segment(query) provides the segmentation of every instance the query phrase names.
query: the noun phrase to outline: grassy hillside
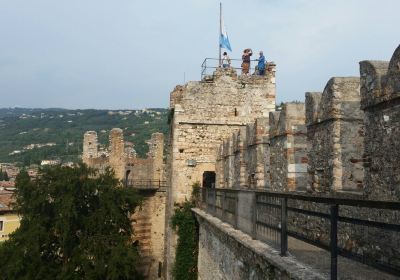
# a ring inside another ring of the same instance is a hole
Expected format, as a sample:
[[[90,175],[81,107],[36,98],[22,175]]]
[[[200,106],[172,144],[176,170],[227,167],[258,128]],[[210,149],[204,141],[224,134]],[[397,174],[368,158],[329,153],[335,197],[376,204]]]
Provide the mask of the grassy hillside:
[[[43,159],[54,159],[58,158],[64,161],[77,161],[82,151],[83,134],[89,130],[97,131],[100,143],[108,146],[108,135],[111,128],[118,127],[124,130],[124,140],[134,142],[137,153],[141,156],[145,156],[147,149],[145,142],[153,132],[161,132],[166,134],[168,130],[167,117],[168,109],[126,110],[121,111],[107,110],[80,110],[50,109],[0,108],[0,162],[20,162],[24,165],[38,163]]]

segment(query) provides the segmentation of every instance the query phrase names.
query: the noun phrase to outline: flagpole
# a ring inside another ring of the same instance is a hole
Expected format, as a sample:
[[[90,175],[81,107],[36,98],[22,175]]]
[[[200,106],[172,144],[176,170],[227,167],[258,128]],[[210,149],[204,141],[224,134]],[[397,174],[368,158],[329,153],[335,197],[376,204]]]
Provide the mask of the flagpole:
[[[220,1],[220,11],[219,24],[220,22],[219,27],[219,37],[218,41],[219,47],[219,68],[221,65],[221,41],[220,43],[222,32],[222,4]]]

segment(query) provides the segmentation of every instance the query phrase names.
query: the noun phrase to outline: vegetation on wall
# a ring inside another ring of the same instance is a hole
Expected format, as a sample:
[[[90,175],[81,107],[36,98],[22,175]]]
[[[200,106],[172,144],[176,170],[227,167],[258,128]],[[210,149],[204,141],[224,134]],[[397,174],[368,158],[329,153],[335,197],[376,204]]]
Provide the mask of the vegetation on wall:
[[[184,202],[183,204],[176,207],[172,220],[172,227],[176,230],[178,237],[175,261],[173,272],[174,280],[197,280],[197,276],[198,270],[197,271],[198,248],[198,227],[197,222],[191,210],[196,205],[196,201],[199,197],[200,185],[198,182],[193,185],[192,200]]]
[[[77,168],[61,167],[48,168],[41,171],[37,179],[31,180],[26,172],[21,172],[16,181],[16,203],[15,208],[22,217],[20,227],[11,235],[9,240],[0,245],[0,255],[1,279],[107,279],[111,280],[124,279],[143,279],[136,268],[139,261],[138,250],[132,239],[133,228],[129,217],[137,206],[141,204],[141,199],[133,188],[122,188],[119,182],[114,176],[112,171],[108,170],[103,174],[99,174],[83,165]]]

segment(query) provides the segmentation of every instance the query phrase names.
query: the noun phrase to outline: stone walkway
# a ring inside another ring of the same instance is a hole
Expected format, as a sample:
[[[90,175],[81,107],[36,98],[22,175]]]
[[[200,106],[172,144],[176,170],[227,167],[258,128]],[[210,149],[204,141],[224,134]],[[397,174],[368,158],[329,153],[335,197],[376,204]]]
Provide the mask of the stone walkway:
[[[300,261],[311,266],[311,267],[316,268],[325,275],[330,275],[330,254],[329,252],[296,239],[289,237],[288,244],[290,254]],[[339,256],[338,261],[338,279],[349,280],[366,280],[364,279],[373,280],[392,280],[400,278],[382,272],[360,263]]]

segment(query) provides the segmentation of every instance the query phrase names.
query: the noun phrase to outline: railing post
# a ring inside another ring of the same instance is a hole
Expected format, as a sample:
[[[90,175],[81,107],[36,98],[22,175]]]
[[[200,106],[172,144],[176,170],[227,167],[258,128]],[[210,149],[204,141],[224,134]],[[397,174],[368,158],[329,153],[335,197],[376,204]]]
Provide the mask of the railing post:
[[[217,193],[216,189],[212,190],[214,191],[213,198],[213,215],[216,216],[216,193]]]
[[[287,226],[287,198],[282,198],[281,201],[281,238],[280,242],[281,248],[281,256],[286,256],[287,254],[288,245]]]
[[[207,212],[210,211],[210,200],[208,196],[209,196],[210,189],[206,188],[206,196],[205,200],[206,204],[206,208]]]
[[[224,189],[222,192],[221,205],[222,211],[221,220],[224,221],[225,217],[225,213],[226,197],[226,192]]]
[[[256,229],[257,221],[257,193],[255,192],[253,192],[253,198],[251,208],[252,206],[252,235],[253,239],[256,239],[257,237],[257,227]]]
[[[331,205],[330,210],[330,241],[331,263],[331,280],[336,280],[337,278],[337,264],[338,258],[337,237],[337,229],[338,211],[339,207],[336,203],[335,205]]]
[[[236,230],[238,227],[239,211],[239,190],[235,191],[235,219],[235,224],[234,226]]]

